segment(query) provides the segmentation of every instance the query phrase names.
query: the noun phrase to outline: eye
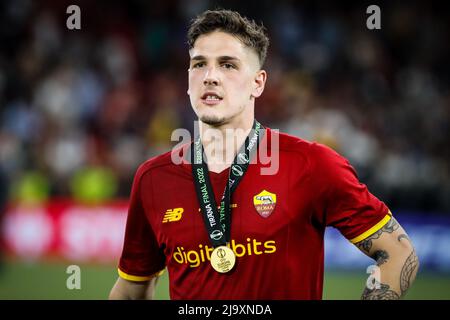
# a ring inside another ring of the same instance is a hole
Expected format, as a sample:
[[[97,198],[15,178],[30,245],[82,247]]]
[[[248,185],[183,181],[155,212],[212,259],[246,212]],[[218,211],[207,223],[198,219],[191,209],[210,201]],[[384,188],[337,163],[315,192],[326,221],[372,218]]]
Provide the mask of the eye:
[[[204,62],[198,62],[196,63],[191,67],[196,68],[200,68],[206,65],[205,64]]]
[[[236,69],[236,66],[234,64],[230,63],[223,63],[222,66],[227,69]]]

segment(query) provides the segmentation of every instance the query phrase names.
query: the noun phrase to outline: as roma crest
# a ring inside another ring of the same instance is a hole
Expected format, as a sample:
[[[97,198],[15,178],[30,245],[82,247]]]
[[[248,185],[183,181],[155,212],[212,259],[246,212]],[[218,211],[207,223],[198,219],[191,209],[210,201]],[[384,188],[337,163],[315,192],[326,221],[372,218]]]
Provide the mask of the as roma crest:
[[[271,193],[265,190],[254,196],[253,201],[256,211],[264,218],[266,218],[271,215],[276,205],[276,194]]]

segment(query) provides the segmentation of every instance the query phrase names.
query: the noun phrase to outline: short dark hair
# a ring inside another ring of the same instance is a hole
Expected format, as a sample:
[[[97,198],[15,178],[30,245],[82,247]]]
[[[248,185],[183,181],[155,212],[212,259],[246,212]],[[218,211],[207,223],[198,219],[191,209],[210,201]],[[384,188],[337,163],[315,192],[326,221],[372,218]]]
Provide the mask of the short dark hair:
[[[199,36],[210,33],[214,31],[222,31],[237,37],[244,45],[254,50],[257,54],[259,59],[260,67],[262,67],[265,61],[269,44],[269,39],[267,35],[265,27],[261,24],[260,26],[254,21],[240,15],[238,12],[224,9],[219,9],[215,10],[208,10],[202,13],[192,20],[187,35],[189,49],[193,48],[196,40]]]

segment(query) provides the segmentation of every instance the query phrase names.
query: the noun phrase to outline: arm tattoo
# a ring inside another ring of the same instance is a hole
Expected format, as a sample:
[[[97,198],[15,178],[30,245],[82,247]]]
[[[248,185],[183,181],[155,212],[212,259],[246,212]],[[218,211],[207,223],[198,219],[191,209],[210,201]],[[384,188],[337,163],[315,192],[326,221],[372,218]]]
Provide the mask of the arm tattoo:
[[[370,289],[366,286],[360,299],[367,300],[395,300],[399,299],[405,295],[411,284],[414,280],[419,264],[415,250],[413,250],[404,263],[400,273],[400,294],[390,288],[388,284],[379,283],[379,288]],[[382,228],[363,240],[355,244],[359,249],[363,251],[369,256],[373,243],[372,241],[380,238],[383,233],[392,233],[400,227],[397,221],[392,217]],[[387,251],[382,249],[374,251],[370,256],[377,261],[377,265],[380,266],[388,261],[390,257]],[[396,238],[400,242],[404,239],[410,242],[412,242],[404,232]]]
[[[397,238],[399,242],[403,239],[405,239],[409,241],[410,242],[411,242],[409,238],[406,234],[402,234],[397,237],[399,238]]]
[[[389,259],[389,255],[387,251],[383,250],[377,250],[372,256],[373,259],[377,261],[377,265],[379,266],[385,263]]]
[[[400,299],[400,297],[395,291],[391,290],[389,285],[381,283],[379,289],[373,289],[365,288],[361,297],[362,300],[396,300]]]
[[[414,280],[413,277],[414,272],[418,267],[418,258],[414,249],[405,262],[402,268],[400,275],[400,281],[401,295],[403,296],[406,292],[410,286],[412,280]]]
[[[399,228],[399,224],[397,222],[393,216],[381,229],[377,231],[373,234],[365,239],[355,244],[361,250],[369,254],[370,250],[372,246],[372,240],[378,239],[384,232],[391,233],[398,229]]]

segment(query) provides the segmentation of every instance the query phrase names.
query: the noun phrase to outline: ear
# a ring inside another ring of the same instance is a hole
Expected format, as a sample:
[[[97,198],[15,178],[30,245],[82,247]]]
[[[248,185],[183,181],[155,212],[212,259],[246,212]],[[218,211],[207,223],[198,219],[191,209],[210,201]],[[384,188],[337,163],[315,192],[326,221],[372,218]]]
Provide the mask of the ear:
[[[188,87],[187,94],[189,97],[190,95],[190,90]],[[190,68],[187,69],[188,73],[190,72]]]
[[[253,89],[251,95],[251,97],[258,98],[263,93],[265,86],[265,85],[267,78],[267,72],[264,70],[259,70],[256,74],[253,83]]]

